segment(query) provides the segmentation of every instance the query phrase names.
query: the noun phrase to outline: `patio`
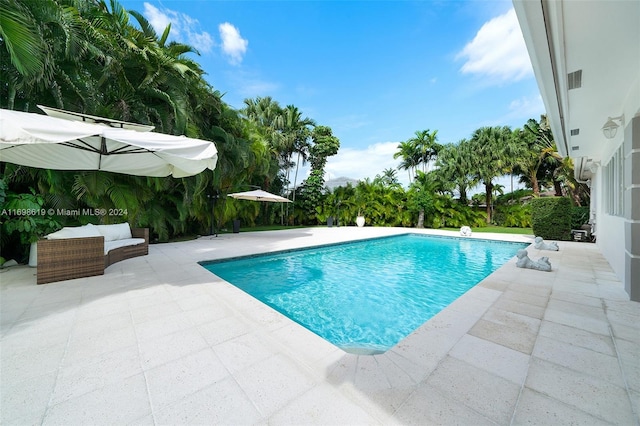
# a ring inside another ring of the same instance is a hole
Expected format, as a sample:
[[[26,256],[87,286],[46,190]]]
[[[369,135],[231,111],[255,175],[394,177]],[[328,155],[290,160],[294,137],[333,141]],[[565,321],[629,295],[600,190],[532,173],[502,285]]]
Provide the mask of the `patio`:
[[[333,227],[219,235],[186,242],[152,245],[147,256],[126,260],[106,268],[105,275],[36,286],[34,268],[19,266],[0,272],[1,354],[0,384],[1,424],[474,424],[640,424],[640,303],[632,302],[594,243],[560,242],[559,253],[528,249],[531,259],[548,256],[554,269],[550,273],[516,268],[514,258],[385,354],[374,356],[359,356],[348,354],[208,272],[198,261],[410,232],[452,235],[456,233],[388,228]],[[534,237],[475,233],[474,237],[532,242]]]

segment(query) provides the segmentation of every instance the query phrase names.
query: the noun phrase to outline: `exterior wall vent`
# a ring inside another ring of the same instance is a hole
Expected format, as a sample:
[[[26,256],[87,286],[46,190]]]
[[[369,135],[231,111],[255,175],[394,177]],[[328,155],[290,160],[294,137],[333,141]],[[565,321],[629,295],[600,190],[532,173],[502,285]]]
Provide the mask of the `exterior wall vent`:
[[[576,89],[581,87],[582,79],[582,70],[578,70],[576,71],[568,74],[568,90]]]
[[[570,134],[572,135],[570,136],[575,136],[579,135],[580,130],[578,129],[571,129]]]
[[[573,151],[578,151],[580,147],[578,146],[572,146],[571,149]]]

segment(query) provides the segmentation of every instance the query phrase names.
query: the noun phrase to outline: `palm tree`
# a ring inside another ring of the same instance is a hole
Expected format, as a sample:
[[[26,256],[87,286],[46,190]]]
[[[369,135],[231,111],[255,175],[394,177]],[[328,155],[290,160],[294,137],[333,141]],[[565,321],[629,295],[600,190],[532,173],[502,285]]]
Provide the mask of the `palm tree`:
[[[409,175],[409,181],[412,182],[415,176],[415,170],[419,163],[419,155],[416,148],[415,144],[410,140],[399,143],[397,148],[398,150],[393,157],[395,159],[401,158],[401,162],[398,167],[400,169],[407,170]]]
[[[484,184],[485,188],[485,198],[487,219],[487,223],[491,223],[492,213],[492,208],[493,180],[509,172],[512,168],[512,160],[516,151],[512,141],[512,133],[509,127],[506,126],[502,127],[483,127],[475,131],[469,143],[469,148],[472,155],[471,173],[473,177]]]
[[[425,173],[429,170],[428,164],[436,158],[441,147],[441,145],[437,143],[437,130],[432,131],[428,130],[416,131],[415,133],[415,137],[408,140],[414,145],[417,154],[418,164],[422,164],[422,172]]]
[[[518,130],[514,131],[514,141],[519,144],[519,152],[516,158],[514,172],[523,176],[521,180],[530,184],[533,190],[534,196],[539,196],[540,192],[539,177],[540,171],[548,164],[558,165],[561,157],[557,151],[546,115],[542,115],[539,123],[533,119],[529,119],[525,125],[523,130]]]
[[[443,180],[452,182],[458,190],[460,204],[464,205],[468,204],[467,190],[478,183],[470,172],[472,165],[472,154],[468,140],[462,139],[456,144],[447,144],[442,147],[438,154],[437,167],[434,172]]]

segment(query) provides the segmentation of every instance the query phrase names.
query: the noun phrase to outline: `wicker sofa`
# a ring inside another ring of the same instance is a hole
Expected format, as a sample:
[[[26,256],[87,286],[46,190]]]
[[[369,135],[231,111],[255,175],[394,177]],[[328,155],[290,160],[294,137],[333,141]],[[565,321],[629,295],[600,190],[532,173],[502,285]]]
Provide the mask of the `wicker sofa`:
[[[112,225],[87,225],[80,227],[69,227],[48,235],[37,243],[37,284],[43,284],[58,281],[104,274],[104,269],[114,263],[127,259],[148,254],[149,233],[148,228],[130,228],[127,223]]]

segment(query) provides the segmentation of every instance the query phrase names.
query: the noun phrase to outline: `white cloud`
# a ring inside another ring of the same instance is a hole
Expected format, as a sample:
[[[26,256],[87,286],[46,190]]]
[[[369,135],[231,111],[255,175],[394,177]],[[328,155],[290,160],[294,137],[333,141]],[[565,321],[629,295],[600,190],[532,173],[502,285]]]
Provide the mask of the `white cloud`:
[[[163,33],[167,25],[171,24],[170,37],[175,40],[192,46],[202,53],[206,53],[210,52],[215,44],[214,40],[208,32],[204,31],[200,31],[200,24],[198,20],[193,18],[188,15],[168,9],[159,9],[149,3],[145,2],[143,14],[159,35]]]
[[[154,6],[148,3],[144,3],[144,15],[149,22],[157,33],[162,34],[167,25],[171,24],[171,19],[167,14],[162,12]],[[174,29],[173,30],[178,31]]]
[[[464,74],[473,74],[485,77],[490,77],[493,83],[499,83],[517,81],[534,74],[514,9],[512,8],[507,12],[488,21],[482,26],[472,41],[470,41],[456,57],[458,59],[463,58],[465,62],[460,70]]]
[[[229,56],[231,64],[238,64],[242,61],[243,57],[246,52],[248,44],[247,40],[242,38],[238,29],[230,23],[226,22],[219,25],[219,30],[222,43],[221,47],[224,53]]]
[[[376,175],[381,174],[385,169],[389,168],[396,169],[400,161],[392,157],[397,150],[398,142],[382,142],[370,145],[363,149],[341,147],[337,155],[328,158],[327,164],[325,168],[326,173],[325,180],[341,177],[346,177],[361,180],[367,178],[373,179]],[[398,171],[398,177],[401,183],[408,184],[408,176],[406,172],[402,171]]]
[[[492,125],[503,125],[510,122],[513,127],[521,127],[525,124],[527,120],[531,118],[539,120],[541,114],[545,114],[545,108],[542,99],[540,95],[530,96],[523,96],[514,100],[509,104],[507,113],[496,119]]]

